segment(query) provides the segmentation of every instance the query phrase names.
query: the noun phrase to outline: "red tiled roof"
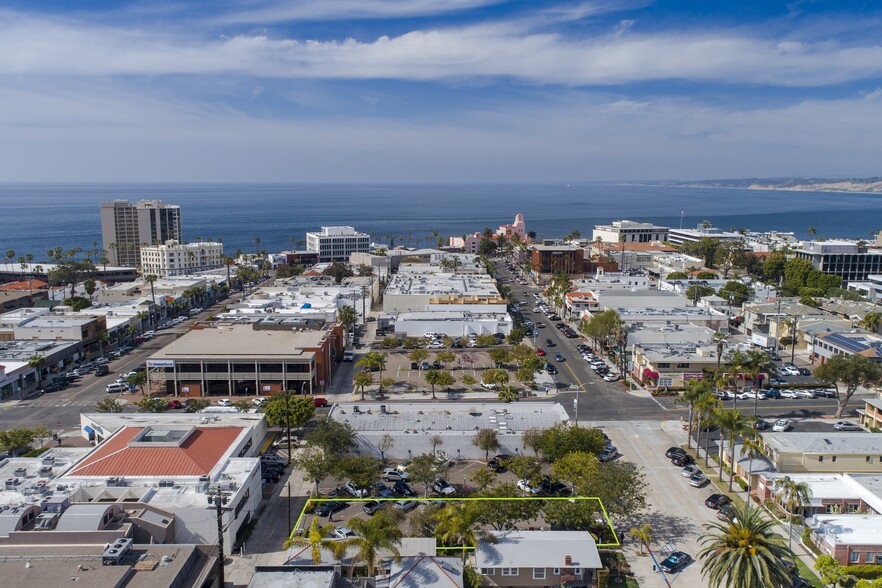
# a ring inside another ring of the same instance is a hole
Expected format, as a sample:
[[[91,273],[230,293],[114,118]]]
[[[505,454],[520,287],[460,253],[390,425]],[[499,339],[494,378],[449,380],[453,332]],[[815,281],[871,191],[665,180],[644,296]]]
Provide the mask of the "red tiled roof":
[[[146,477],[151,476],[192,476],[207,475],[242,431],[242,427],[226,427],[196,428],[180,446],[172,447],[128,447],[129,442],[145,428],[139,427],[126,427],[101,445],[83,461],[72,469],[68,475],[105,477],[110,476]]]
[[[0,290],[7,291],[26,291],[42,289],[48,287],[49,284],[40,280],[34,279],[32,280],[26,280],[7,283],[0,286]]]

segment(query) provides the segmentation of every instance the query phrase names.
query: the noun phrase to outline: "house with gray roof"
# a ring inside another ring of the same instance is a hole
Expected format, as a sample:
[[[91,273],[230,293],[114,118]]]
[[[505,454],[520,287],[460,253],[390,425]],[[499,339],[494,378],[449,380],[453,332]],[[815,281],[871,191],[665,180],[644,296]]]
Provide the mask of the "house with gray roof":
[[[831,431],[829,433],[799,432],[778,433],[774,432],[763,432],[762,437],[765,448],[764,452],[776,470],[781,473],[820,472],[837,473],[847,472],[858,473],[878,473],[882,467],[882,435],[870,433],[842,433]]]
[[[591,534],[586,531],[514,531],[492,531],[495,542],[480,540],[474,554],[475,564],[482,575],[485,585],[512,587],[558,586],[564,585],[574,587],[591,586],[595,572],[602,567],[596,544]]]

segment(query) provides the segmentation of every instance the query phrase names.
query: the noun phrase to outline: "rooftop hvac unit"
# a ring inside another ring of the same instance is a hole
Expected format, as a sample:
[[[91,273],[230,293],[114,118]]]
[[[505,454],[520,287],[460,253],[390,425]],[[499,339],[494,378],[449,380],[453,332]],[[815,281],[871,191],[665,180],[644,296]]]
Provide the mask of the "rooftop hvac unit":
[[[102,555],[102,565],[120,565],[126,556],[131,551],[133,539],[129,538],[121,538],[116,540],[111,544],[107,546]]]

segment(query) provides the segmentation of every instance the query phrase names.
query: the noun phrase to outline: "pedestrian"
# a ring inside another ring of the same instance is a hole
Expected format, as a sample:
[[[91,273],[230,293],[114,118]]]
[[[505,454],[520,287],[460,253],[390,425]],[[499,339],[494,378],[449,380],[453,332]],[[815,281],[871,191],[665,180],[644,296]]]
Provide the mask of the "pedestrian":
[[[333,519],[333,512],[331,511],[329,511],[328,518],[328,522],[334,522]]]

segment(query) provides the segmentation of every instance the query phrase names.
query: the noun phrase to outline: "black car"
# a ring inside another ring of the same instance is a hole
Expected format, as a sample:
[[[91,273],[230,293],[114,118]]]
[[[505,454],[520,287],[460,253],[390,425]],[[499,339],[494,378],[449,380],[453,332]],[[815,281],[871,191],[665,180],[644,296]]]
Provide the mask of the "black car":
[[[94,373],[95,376],[98,377],[102,376],[107,375],[110,373],[109,368],[107,365],[98,365]]]
[[[442,369],[443,366],[442,365],[440,361],[434,361],[432,365],[433,369]]]
[[[757,419],[754,423],[754,428],[757,430],[764,431],[770,428],[772,426],[769,422],[762,419]]]
[[[735,512],[731,504],[721,506],[718,510],[717,515],[717,519],[724,521],[731,521],[733,516]]]
[[[64,389],[67,385],[66,381],[61,381],[57,380],[49,383],[45,385],[42,389],[42,393],[50,393],[59,391]]]
[[[714,493],[707,498],[704,503],[709,508],[715,509],[719,509],[724,506],[730,503],[730,499],[726,496],[718,493]]]
[[[558,370],[551,364],[550,363],[546,363],[544,367],[545,371],[549,374],[553,375],[558,373]]]
[[[558,481],[554,482],[546,475],[540,483],[540,489],[543,494],[551,496],[565,496],[570,494],[569,488],[564,484]]]
[[[549,338],[547,339],[546,340],[546,346],[549,347],[555,347],[555,344],[553,340]]]
[[[681,456],[686,455],[686,451],[679,447],[671,447],[665,452],[665,457],[671,459],[677,456]]]
[[[678,551],[673,551],[660,565],[661,570],[666,573],[676,573],[682,570],[692,562],[692,557],[684,552]]]
[[[489,470],[495,472],[501,472],[505,470],[505,466],[507,461],[511,459],[512,456],[505,454],[501,454],[494,457],[489,460],[487,465]]]
[[[403,480],[400,480],[394,483],[393,492],[399,496],[410,497],[416,496],[416,492]]]
[[[341,501],[329,501],[320,503],[315,509],[315,513],[317,516],[326,517],[332,514],[343,510],[348,507],[348,503]]]
[[[371,501],[365,502],[362,506],[364,512],[370,516],[372,516],[378,511],[384,507],[388,503],[385,501],[377,501],[373,500]]]
[[[417,362],[411,362],[410,367],[411,370],[418,370],[419,368],[419,363]]]
[[[695,463],[694,459],[690,455],[686,454],[676,455],[671,459],[672,464],[679,467],[684,467]]]

